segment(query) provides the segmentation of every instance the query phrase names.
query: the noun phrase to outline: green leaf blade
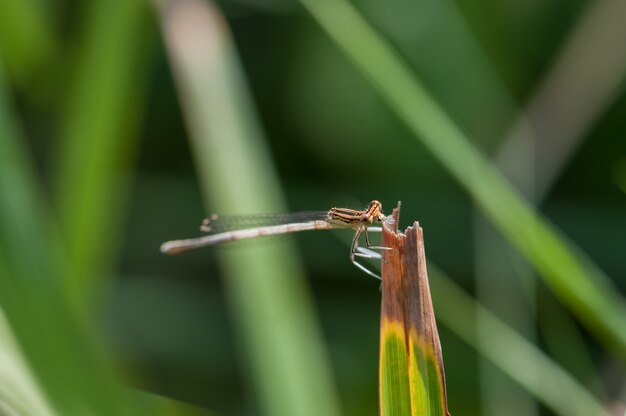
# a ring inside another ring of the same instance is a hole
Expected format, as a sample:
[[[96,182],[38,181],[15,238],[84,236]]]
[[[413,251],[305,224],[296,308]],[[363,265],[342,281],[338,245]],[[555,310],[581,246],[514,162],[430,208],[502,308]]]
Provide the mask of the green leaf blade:
[[[380,414],[384,416],[398,416],[412,414],[411,407],[411,396],[409,380],[409,361],[406,349],[406,336],[403,325],[398,322],[384,321],[381,327],[380,374]]]
[[[395,209],[393,215],[395,221],[383,225],[383,246],[391,249],[383,251],[382,284],[380,369],[380,416],[397,415],[427,416],[436,415],[448,415],[447,400],[442,353],[434,315],[427,274],[423,234],[418,224],[408,228],[404,234],[397,232],[392,224],[398,224],[399,209]]]

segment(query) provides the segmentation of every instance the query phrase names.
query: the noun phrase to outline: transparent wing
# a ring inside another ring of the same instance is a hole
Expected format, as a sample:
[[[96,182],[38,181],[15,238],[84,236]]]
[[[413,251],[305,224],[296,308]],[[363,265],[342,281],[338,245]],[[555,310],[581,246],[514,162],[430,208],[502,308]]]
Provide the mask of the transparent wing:
[[[327,211],[309,211],[307,212],[302,212],[279,214],[230,215],[225,216],[214,214],[203,220],[199,230],[211,234],[216,234],[230,231],[294,223],[300,223],[312,221],[325,220],[327,216]]]

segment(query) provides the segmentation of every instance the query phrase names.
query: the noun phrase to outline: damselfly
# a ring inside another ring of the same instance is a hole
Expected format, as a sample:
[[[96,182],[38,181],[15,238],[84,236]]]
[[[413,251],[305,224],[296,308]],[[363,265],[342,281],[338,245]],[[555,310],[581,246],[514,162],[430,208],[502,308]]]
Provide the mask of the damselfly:
[[[332,208],[328,211],[285,214],[267,216],[263,218],[272,225],[254,226],[249,219],[254,217],[226,217],[231,225],[225,226],[220,216],[212,216],[204,220],[200,228],[201,230],[212,234],[196,238],[164,242],[161,246],[161,251],[168,254],[176,254],[197,248],[253,238],[311,230],[322,230],[350,228],[355,231],[350,250],[350,260],[358,268],[368,274],[379,279],[380,277],[357,261],[357,257],[379,259],[381,255],[372,250],[385,250],[390,248],[378,246],[372,246],[369,241],[368,231],[381,231],[381,227],[372,227],[372,224],[393,220],[392,217],[386,217],[382,212],[382,204],[374,199],[365,210],[356,210],[344,208]],[[359,237],[364,234],[367,249],[359,246]]]

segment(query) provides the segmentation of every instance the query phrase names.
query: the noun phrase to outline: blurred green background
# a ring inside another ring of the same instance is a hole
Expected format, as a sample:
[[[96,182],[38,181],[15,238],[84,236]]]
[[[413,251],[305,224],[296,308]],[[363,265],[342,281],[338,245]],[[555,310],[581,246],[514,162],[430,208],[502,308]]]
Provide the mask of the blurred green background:
[[[387,213],[402,200],[402,226],[418,221],[424,229],[433,296],[443,349],[451,414],[460,415],[624,414],[626,243],[626,7],[621,2],[385,1],[284,1],[122,0],[56,1],[0,2],[0,375],[0,415],[83,414],[376,415],[380,283],[358,271],[348,260],[350,232],[309,232],[296,237],[168,257],[158,252],[162,241],[197,236],[201,219],[211,212],[246,214],[365,206],[372,198],[382,201]]]

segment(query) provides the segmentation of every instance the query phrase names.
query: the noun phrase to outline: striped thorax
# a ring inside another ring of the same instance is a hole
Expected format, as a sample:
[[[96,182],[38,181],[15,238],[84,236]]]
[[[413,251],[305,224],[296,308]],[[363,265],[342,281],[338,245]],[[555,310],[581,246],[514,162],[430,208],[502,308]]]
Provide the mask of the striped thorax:
[[[375,222],[383,222],[386,218],[382,211],[382,203],[374,199],[365,210],[356,210],[345,208],[331,208],[328,212],[326,220],[330,223],[350,227],[366,226]]]

